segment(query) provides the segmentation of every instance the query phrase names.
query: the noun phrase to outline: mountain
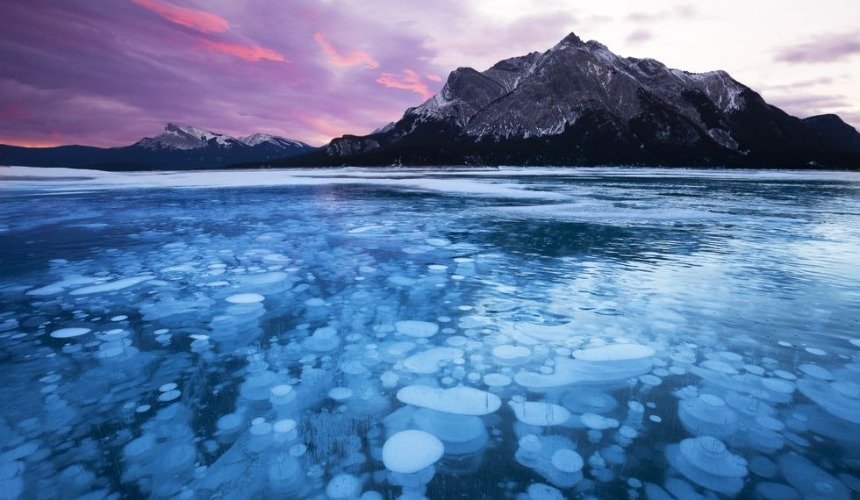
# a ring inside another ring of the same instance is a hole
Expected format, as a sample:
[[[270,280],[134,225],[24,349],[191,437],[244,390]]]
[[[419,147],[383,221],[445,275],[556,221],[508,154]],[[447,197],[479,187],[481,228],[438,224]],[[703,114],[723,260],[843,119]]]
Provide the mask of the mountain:
[[[162,132],[157,136],[143,138],[132,146],[153,151],[201,150],[209,148],[222,149],[241,149],[247,146],[243,141],[224,134],[217,133],[191,126],[182,126],[172,123],[168,123]]]
[[[765,102],[761,96],[723,71],[692,73],[671,68],[653,59],[621,58],[596,41],[584,42],[572,33],[548,51],[502,60],[484,72],[462,67],[452,72],[441,91],[418,107],[409,108],[400,120],[365,136],[344,136],[305,156],[278,162],[273,165],[501,164],[514,165],[579,165],[612,164],[684,166],[782,166],[787,167],[860,166],[860,151],[848,130],[830,118],[800,120]]]
[[[834,114],[826,114],[808,117],[802,120],[814,128],[822,135],[828,138],[831,142],[834,148],[841,151],[860,151],[860,133],[853,127],[845,122],[838,116]]]
[[[314,148],[302,142],[259,133],[240,138],[213,132],[191,126],[185,126],[169,123],[160,134],[154,137],[147,137],[129,146],[113,148],[102,148],[83,146],[64,146],[49,148],[30,148],[0,145],[0,165],[18,165],[52,167],[92,168],[106,170],[149,170],[205,168],[222,167],[237,163],[258,162],[291,157],[311,152]]]

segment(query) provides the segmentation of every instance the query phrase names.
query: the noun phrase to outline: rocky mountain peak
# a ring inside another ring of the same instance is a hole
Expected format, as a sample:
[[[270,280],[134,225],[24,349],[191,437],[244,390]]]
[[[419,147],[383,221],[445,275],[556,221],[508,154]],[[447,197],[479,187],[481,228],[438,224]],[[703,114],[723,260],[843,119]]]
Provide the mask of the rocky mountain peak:
[[[491,158],[506,162],[536,162],[559,161],[566,164],[602,161],[619,162],[717,164],[721,162],[743,164],[755,161],[792,162],[835,151],[833,143],[814,127],[848,133],[829,118],[805,123],[766,103],[762,97],[721,70],[693,73],[669,67],[656,59],[620,57],[598,41],[584,41],[572,32],[549,50],[505,59],[482,72],[465,66],[452,71],[440,92],[418,107],[408,109],[401,120],[368,138],[349,136],[334,140],[324,151],[340,158],[378,158],[383,164],[411,153],[420,162],[448,160],[473,162],[477,158]]]
[[[266,146],[276,148],[311,148],[308,145],[300,141],[289,139],[283,137],[262,133],[256,133],[245,137],[239,138],[237,140],[250,147]]]
[[[571,32],[563,38],[552,50],[566,46],[574,46],[576,47],[584,45],[583,40],[577,35],[573,32]]]
[[[241,139],[197,127],[169,122],[155,137],[146,137],[128,146],[105,148],[82,146],[74,146],[74,154],[67,154],[69,147],[49,148],[21,148],[0,146],[0,160],[14,164],[56,167],[93,168],[111,170],[206,168],[220,167],[232,164],[276,160],[294,156],[309,152],[315,149],[302,142],[260,133],[250,135]]]
[[[237,142],[234,138],[226,135],[213,132],[189,125],[182,125],[171,122],[166,125],[161,133],[154,137],[146,137],[136,144],[149,149],[186,150],[204,148],[212,141],[219,146],[225,147]]]

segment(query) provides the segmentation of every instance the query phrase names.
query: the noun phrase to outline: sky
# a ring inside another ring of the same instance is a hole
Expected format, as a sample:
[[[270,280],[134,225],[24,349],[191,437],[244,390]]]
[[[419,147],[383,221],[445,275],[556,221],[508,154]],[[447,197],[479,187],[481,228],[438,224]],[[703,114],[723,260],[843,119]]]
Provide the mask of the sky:
[[[320,145],[342,134],[364,134],[399,118],[407,107],[418,105],[440,89],[450,71],[465,65],[482,71],[499,60],[550,48],[570,32],[601,42],[620,55],[655,58],[672,67],[698,72],[723,69],[790,113],[801,117],[833,112],[860,129],[860,0],[787,1],[783,0],[467,0],[4,0],[0,20],[0,143],[34,146],[69,144],[117,146],[158,134],[168,121],[240,136],[262,131]]]

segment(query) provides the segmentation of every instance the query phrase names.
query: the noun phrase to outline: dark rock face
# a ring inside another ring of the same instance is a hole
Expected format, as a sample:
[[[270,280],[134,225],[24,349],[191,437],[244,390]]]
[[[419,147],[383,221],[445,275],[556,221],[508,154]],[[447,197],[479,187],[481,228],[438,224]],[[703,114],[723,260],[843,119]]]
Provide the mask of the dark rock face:
[[[153,170],[211,168],[246,162],[257,162],[285,158],[307,153],[315,149],[301,142],[263,134],[255,134],[241,139],[193,127],[168,124],[160,134],[151,138],[145,138],[130,146],[114,148],[101,148],[82,146],[63,146],[51,148],[29,148],[0,145],[0,165],[13,165],[80,168],[90,168],[106,170]]]
[[[837,151],[854,152],[860,152],[860,133],[853,127],[845,122],[838,116],[834,114],[824,114],[810,117],[803,119],[804,123],[808,124],[818,131],[822,136],[827,138],[830,147]]]
[[[441,92],[418,107],[408,109],[401,120],[366,137],[342,136],[317,152],[279,164],[331,165],[440,164],[520,164],[590,165],[594,164],[768,166],[814,167],[821,166],[860,166],[848,124],[830,118],[800,120],[765,102],[760,95],[720,71],[697,74],[669,68],[654,59],[621,58],[596,41],[583,42],[572,33],[549,51],[503,60],[484,72],[462,67],[452,72]]]

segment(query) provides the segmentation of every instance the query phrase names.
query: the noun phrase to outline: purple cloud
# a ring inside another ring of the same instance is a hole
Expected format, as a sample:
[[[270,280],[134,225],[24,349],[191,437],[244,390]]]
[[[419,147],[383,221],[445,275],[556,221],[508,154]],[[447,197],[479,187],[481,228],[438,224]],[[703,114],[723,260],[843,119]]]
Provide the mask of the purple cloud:
[[[758,87],[763,90],[799,89],[825,85],[833,83],[836,79],[829,77],[821,77],[816,78],[791,82],[759,85]]]
[[[842,112],[838,113],[841,118],[848,123],[853,125],[856,129],[860,130],[860,112],[847,111],[849,112]]]
[[[261,0],[250,7],[242,2],[139,0],[132,2],[97,0],[79,3],[44,0],[9,0],[0,19],[0,143],[40,145],[78,143],[108,146],[126,144],[143,136],[156,134],[167,121],[189,123],[238,136],[258,131],[283,135],[318,144],[343,133],[365,133],[395,119],[441,87],[441,80],[422,76],[445,74],[450,70],[433,62],[435,53],[427,48],[423,35],[388,24],[385,19],[362,12],[362,7],[298,0],[288,3],[272,0]],[[387,86],[376,80],[391,74],[399,84]]]
[[[206,33],[221,33],[229,30],[229,22],[224,18],[203,10],[184,8],[163,0],[133,0],[135,4],[139,5],[153,12],[163,18],[174,23],[188,28]]]
[[[778,95],[772,96],[768,95],[766,99],[769,103],[774,105],[795,116],[803,117],[827,113],[840,112],[852,105],[844,95],[816,94],[792,94],[790,95]]]
[[[626,40],[628,43],[635,44],[641,43],[653,39],[653,34],[649,31],[645,29],[636,29],[627,36]]]
[[[860,53],[860,31],[856,32],[821,36],[814,40],[784,48],[777,53],[775,59],[780,62],[793,63],[827,63],[841,61]]]
[[[654,22],[671,19],[672,18],[691,19],[699,15],[696,5],[690,4],[686,4],[663,10],[649,12],[641,11],[636,11],[631,13],[626,16],[627,20],[641,23]]]
[[[808,95],[799,95],[779,96],[770,98],[770,102],[780,107],[802,106],[813,107],[843,106],[849,104],[844,96],[840,95],[806,94]]]
[[[107,146],[127,144],[143,136],[156,134],[169,120],[239,135],[260,131],[320,144],[337,135],[366,133],[400,117],[406,107],[415,106],[441,88],[449,71],[465,64],[483,70],[501,59],[551,47],[573,29],[587,38],[623,19],[625,15],[600,16],[554,3],[507,8],[486,1],[433,0],[384,0],[343,2],[310,0],[209,1],[205,0],[90,0],[83,2],[48,0],[5,0],[0,21],[0,143],[33,144],[83,143]],[[693,3],[676,7],[655,7],[632,17],[659,16],[680,24],[697,13]],[[652,26],[628,26],[632,42],[645,40]]]
[[[408,69],[404,69],[400,75],[396,75],[391,73],[382,73],[376,81],[385,87],[412,91],[422,96],[426,100],[434,94],[429,90],[428,85],[425,80],[420,77],[414,70]],[[433,81],[433,78],[427,78],[427,80]]]
[[[354,66],[363,65],[369,68],[374,69],[379,67],[379,63],[374,60],[369,54],[357,50],[343,53],[336,48],[322,33],[318,32],[314,34],[314,39],[320,46],[332,65],[350,67]]]

